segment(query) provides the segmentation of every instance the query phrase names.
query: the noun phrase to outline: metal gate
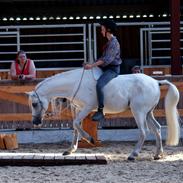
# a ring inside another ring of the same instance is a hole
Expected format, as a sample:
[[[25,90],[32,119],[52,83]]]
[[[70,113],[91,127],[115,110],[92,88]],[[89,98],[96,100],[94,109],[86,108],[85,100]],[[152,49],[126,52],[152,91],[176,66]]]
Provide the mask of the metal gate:
[[[56,70],[61,68],[65,69],[69,68],[82,66],[82,62],[86,61],[86,24],[65,24],[63,25],[47,25],[13,26],[4,26],[0,27],[0,66],[1,70],[9,70],[10,64],[15,58],[17,51],[21,49],[26,51],[29,57],[34,60],[37,69],[39,70],[43,69],[52,70]]]
[[[155,27],[141,28],[140,33],[140,41],[141,61],[141,66],[143,67],[147,66],[156,67],[162,66],[165,67],[170,65],[171,53],[171,46],[170,31],[170,27],[167,25],[162,26],[164,27]],[[181,46],[181,50],[183,50],[183,23],[181,23],[180,33],[181,35],[181,40],[180,38]],[[183,54],[182,57],[183,59]]]

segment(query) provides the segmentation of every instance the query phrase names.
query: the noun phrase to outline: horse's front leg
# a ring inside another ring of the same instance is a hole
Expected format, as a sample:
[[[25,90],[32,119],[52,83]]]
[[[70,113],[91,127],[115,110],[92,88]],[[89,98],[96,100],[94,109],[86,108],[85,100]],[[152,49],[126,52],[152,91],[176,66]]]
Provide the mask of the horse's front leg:
[[[75,121],[74,119],[73,124],[74,129],[76,129],[83,139],[87,141],[89,143],[93,144],[95,143],[93,137],[92,137],[86,132],[81,128],[81,121],[92,111],[93,107],[89,106],[85,107],[76,115]]]
[[[81,128],[81,122],[92,110],[94,108],[88,105],[88,107],[84,107],[81,111],[77,113],[76,117],[73,122],[74,134],[73,139],[71,145],[71,146],[68,150],[63,153],[63,155],[68,155],[76,151],[78,146],[79,134],[80,134],[83,139],[84,139],[89,143],[94,144],[94,140],[93,137],[92,137]]]
[[[68,150],[63,153],[63,155],[68,155],[75,152],[77,149],[78,145],[78,141],[79,135],[77,130],[75,128],[74,130],[73,134],[74,133],[72,142],[71,146]]]

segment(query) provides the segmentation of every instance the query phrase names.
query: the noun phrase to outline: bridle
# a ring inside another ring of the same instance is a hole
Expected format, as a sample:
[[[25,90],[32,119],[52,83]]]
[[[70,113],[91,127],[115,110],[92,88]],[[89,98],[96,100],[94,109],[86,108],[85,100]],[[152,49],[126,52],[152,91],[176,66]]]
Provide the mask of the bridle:
[[[34,91],[38,99],[38,101],[41,107],[40,111],[44,110],[45,112],[46,110],[43,105],[42,101],[41,101],[39,96],[37,92],[35,91]],[[35,116],[33,115],[33,117],[37,117]]]
[[[34,91],[36,95],[36,96],[38,99],[38,101],[41,107],[40,111],[44,110],[44,112],[48,111],[44,108],[42,101],[41,101],[39,96],[37,92],[35,91]],[[60,111],[62,112],[68,109],[69,107],[68,105],[64,110]],[[48,115],[47,117],[50,117],[51,115],[50,116],[48,112],[47,116]],[[32,115],[34,117],[38,117],[36,115]]]

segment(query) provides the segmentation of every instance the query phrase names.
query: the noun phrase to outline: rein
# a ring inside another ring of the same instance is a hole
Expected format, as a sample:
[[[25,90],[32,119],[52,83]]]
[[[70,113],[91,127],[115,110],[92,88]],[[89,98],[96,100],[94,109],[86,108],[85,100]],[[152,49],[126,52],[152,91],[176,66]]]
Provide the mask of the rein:
[[[83,66],[83,69],[81,77],[77,88],[71,100],[71,102],[73,102],[75,97],[77,94],[81,85],[82,79],[83,81],[84,72],[85,70]]]
[[[93,68],[91,69],[92,75],[94,80],[97,81],[97,79],[95,79]]]

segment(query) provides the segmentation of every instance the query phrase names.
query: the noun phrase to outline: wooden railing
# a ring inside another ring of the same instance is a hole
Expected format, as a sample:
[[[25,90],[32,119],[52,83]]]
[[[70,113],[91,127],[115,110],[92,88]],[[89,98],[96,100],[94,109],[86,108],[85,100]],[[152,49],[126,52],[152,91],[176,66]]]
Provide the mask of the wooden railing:
[[[21,81],[4,80],[0,80],[0,100],[6,102],[4,101],[14,102],[23,105],[28,106],[28,99],[25,93],[26,92],[33,90],[38,83],[44,79],[34,79],[36,80],[28,81]],[[3,113],[0,110],[0,121],[20,120],[31,120],[31,115],[30,111],[26,113],[25,112],[21,113],[8,113],[8,108],[6,113]],[[121,113],[115,114],[106,114],[106,118],[127,118],[132,117],[131,111],[127,109],[127,111]],[[179,77],[178,79],[180,79],[178,81],[173,81],[173,82],[177,87],[181,95],[183,91],[183,82],[181,81],[183,78]],[[155,109],[155,116],[158,117],[162,117],[165,115],[164,110],[165,109]],[[161,86],[161,97],[162,99],[165,95],[167,91],[167,86]],[[65,112],[67,113],[61,114],[61,117],[67,120],[71,119],[70,115],[68,115],[69,111]],[[182,108],[179,108],[180,115],[183,115]],[[163,77],[158,77],[159,80]]]
[[[27,121],[31,122],[31,118],[32,118],[31,112],[28,106],[28,99],[25,93],[26,92],[34,90],[35,86],[41,81],[44,79],[35,79],[35,80],[23,82],[18,81],[6,80],[0,80],[0,99],[1,103],[0,116],[0,122],[3,121],[20,121],[22,122]],[[176,77],[167,77],[169,78],[162,77],[158,77],[155,79],[167,79],[173,82],[177,87],[180,93],[180,100],[178,106],[178,108],[180,116],[183,116],[183,103],[182,101],[183,97],[182,92],[183,94],[183,76],[178,76]],[[90,113],[90,115],[84,120],[83,125],[83,127],[89,134],[93,136],[97,143],[100,144],[98,139],[97,136],[97,123],[91,121]],[[163,99],[166,94],[167,90],[167,86],[162,86],[161,89],[161,98],[157,108],[154,111],[155,117],[165,117],[165,112],[162,103],[164,103],[164,99]],[[106,114],[106,119],[113,119],[117,118],[124,119],[131,118],[133,117],[131,113],[130,109],[126,111],[121,113],[115,114]],[[61,116],[56,118],[58,119],[67,120],[72,120],[70,111],[68,109],[59,115]],[[18,110],[21,112],[12,112],[13,104],[8,106],[5,104],[9,102],[14,103],[21,104],[21,108]],[[83,142],[85,141],[81,141],[79,146],[84,146],[84,147],[88,146]],[[54,120],[57,120],[54,118],[48,118],[44,120]]]
[[[58,73],[64,72],[68,70],[71,70],[67,68],[68,69],[64,69],[50,70],[46,70],[48,69],[42,70],[37,70],[36,73],[36,77],[39,78],[44,78],[49,77]],[[1,71],[0,69],[0,78],[3,80],[9,80],[10,78],[10,76],[9,71]]]

